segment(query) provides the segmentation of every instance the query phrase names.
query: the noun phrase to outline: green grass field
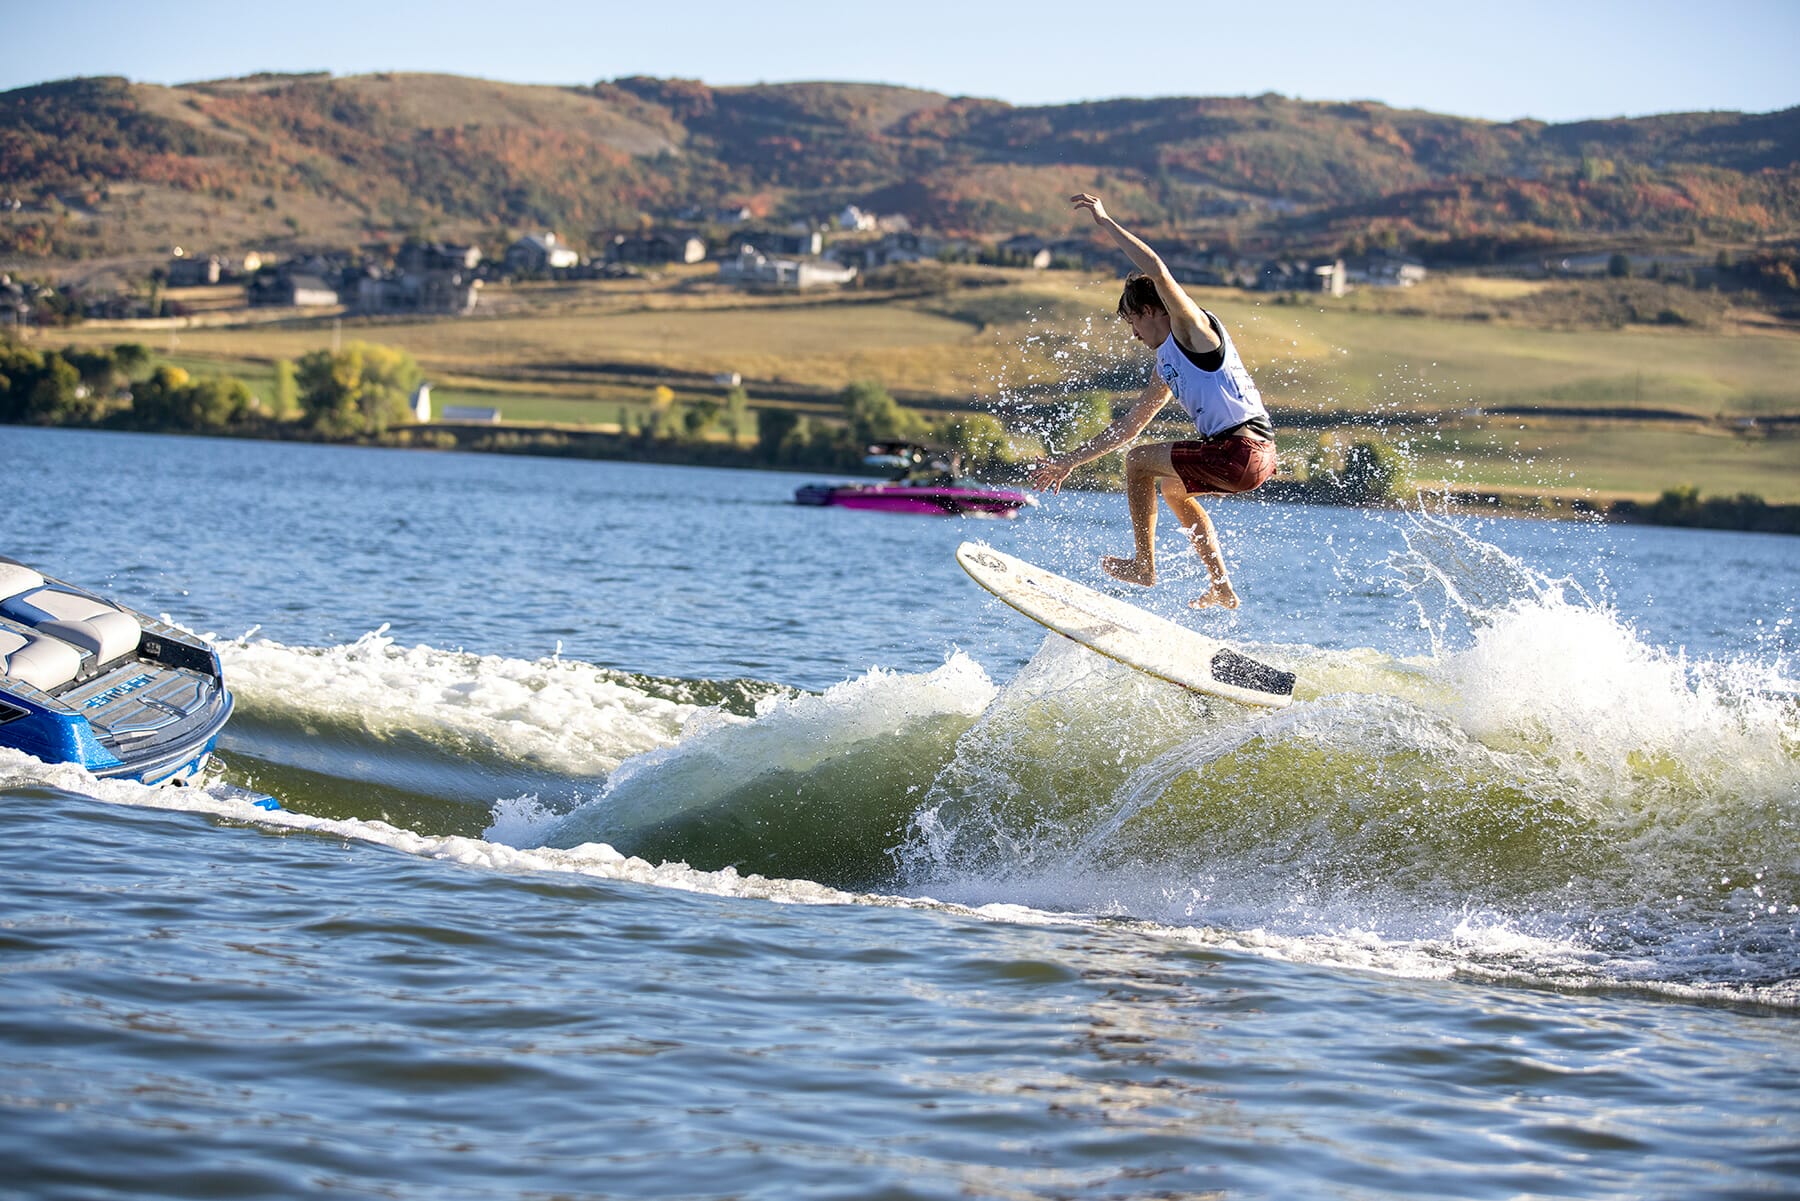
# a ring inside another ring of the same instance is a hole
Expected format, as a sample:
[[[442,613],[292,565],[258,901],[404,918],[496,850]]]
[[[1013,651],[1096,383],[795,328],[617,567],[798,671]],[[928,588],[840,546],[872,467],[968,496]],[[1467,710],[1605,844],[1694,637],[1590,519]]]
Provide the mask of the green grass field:
[[[1544,296],[1552,284],[1445,280],[1418,305],[1404,297],[1284,298],[1234,291],[1197,290],[1197,299],[1225,319],[1275,411],[1340,417],[1410,445],[1418,477],[1500,487],[1653,497],[1665,488],[1692,483],[1709,495],[1755,491],[1771,502],[1800,503],[1800,436],[1732,431],[1734,420],[1800,414],[1800,335],[1719,322],[1713,327],[1548,328],[1472,317],[1468,306]],[[603,367],[741,373],[755,403],[759,386],[812,389],[823,399],[853,379],[875,379],[902,396],[979,402],[1023,395],[1053,405],[1058,394],[1144,378],[1148,357],[1113,316],[1118,280],[1076,274],[986,271],[979,285],[905,297],[862,293],[757,298],[723,290],[694,271],[672,282],[495,288],[477,316],[459,319],[316,322],[143,333],[79,327],[39,334],[45,345],[141,340],[187,370],[237,373],[260,392],[271,386],[271,362],[357,339],[402,346],[424,366],[438,403],[499,407],[507,421],[610,425],[649,404],[649,386],[605,373]],[[1580,415],[1625,410],[1680,412],[1713,422],[1592,421]],[[1515,406],[1552,412],[1523,418],[1491,412]]]
[[[1691,484],[1710,497],[1755,493],[1772,503],[1800,503],[1799,440],[1746,437],[1665,425],[1623,423],[1579,424],[1566,427],[1535,424],[1523,429],[1505,425],[1403,433],[1392,439],[1412,455],[1414,478],[1458,485],[1486,485],[1505,489],[1651,500],[1667,488]]]

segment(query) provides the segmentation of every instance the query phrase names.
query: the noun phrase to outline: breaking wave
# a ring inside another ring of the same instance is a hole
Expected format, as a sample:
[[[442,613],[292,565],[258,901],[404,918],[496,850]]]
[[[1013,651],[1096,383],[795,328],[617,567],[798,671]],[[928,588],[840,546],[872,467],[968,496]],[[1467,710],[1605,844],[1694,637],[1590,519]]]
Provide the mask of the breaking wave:
[[[1700,660],[1653,645],[1602,601],[1538,573],[1446,522],[1417,517],[1392,568],[1435,650],[1415,658],[1278,643],[1245,648],[1301,678],[1293,706],[1264,712],[1181,691],[1048,635],[1026,665],[1001,684],[962,651],[928,673],[874,671],[815,694],[758,681],[682,681],[633,676],[555,657],[530,662],[394,644],[381,630],[340,648],[297,648],[248,637],[220,644],[241,710],[220,751],[232,781],[282,796],[285,812],[246,811],[226,793],[140,789],[13,757],[0,762],[9,783],[65,788],[127,803],[212,808],[225,817],[381,841],[403,850],[507,870],[572,871],[779,900],[953,905],[1017,919],[1137,923],[1223,946],[1400,971],[1508,976],[1577,987],[1637,987],[1800,1005],[1800,855],[1800,710],[1783,661]]]

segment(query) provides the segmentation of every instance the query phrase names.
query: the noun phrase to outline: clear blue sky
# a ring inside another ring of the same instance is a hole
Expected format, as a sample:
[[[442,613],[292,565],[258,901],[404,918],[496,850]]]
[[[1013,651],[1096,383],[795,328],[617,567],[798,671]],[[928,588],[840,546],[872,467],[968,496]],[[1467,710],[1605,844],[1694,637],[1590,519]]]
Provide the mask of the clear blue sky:
[[[587,83],[634,74],[696,78],[715,85],[802,80],[880,81],[1031,105],[1120,96],[1283,94],[1311,100],[1374,99],[1394,105],[1499,120],[1529,116],[1551,121],[1707,109],[1767,111],[1800,105],[1800,0],[1529,0],[1476,4],[1447,0],[1248,0],[1239,4],[1201,3],[933,0],[874,3],[780,0],[679,0],[669,3],[546,0],[402,2],[375,0],[0,0],[0,90],[76,75],[115,74],[146,82],[173,83],[270,71],[436,71],[523,83]]]

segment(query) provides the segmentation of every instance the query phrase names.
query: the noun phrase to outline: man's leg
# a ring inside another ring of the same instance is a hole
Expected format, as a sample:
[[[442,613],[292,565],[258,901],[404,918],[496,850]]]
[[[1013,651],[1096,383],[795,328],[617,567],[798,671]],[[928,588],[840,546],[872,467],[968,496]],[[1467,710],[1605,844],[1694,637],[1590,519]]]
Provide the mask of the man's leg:
[[[1190,607],[1201,608],[1215,605],[1233,609],[1238,608],[1239,600],[1230,582],[1213,522],[1193,494],[1188,491],[1177,475],[1161,480],[1162,497],[1183,526],[1209,573],[1210,587],[1206,593],[1190,601]]]
[[[1134,556],[1129,559],[1107,555],[1102,561],[1102,568],[1117,579],[1149,587],[1156,580],[1154,541],[1156,522],[1156,499],[1159,480],[1175,476],[1168,443],[1147,443],[1132,447],[1126,454],[1126,492],[1134,533]]]

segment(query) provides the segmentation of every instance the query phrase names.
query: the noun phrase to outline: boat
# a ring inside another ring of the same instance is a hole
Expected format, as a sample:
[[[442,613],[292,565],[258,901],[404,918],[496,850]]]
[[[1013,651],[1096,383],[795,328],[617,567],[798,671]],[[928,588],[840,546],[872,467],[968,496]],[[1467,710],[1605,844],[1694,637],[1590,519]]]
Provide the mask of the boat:
[[[0,555],[0,747],[11,747],[49,763],[73,763],[100,777],[133,779],[150,784],[190,782],[203,770],[234,707],[216,651],[199,637]]]
[[[802,486],[795,493],[795,504],[896,512],[985,517],[1014,518],[1022,508],[1037,505],[1037,498],[1023,491],[987,485],[962,475],[959,456],[954,452],[912,443],[875,443],[866,448],[863,466],[893,471],[890,479],[876,483],[815,483]]]

